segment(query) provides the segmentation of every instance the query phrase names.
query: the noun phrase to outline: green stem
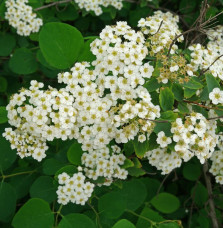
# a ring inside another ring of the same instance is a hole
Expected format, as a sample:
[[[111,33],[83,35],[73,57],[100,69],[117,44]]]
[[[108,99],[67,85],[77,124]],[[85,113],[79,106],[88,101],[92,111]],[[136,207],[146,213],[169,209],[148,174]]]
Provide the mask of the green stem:
[[[58,218],[60,214],[62,217],[61,212],[63,205],[60,205],[60,206],[57,212],[56,213],[55,223],[55,227],[57,227],[58,222]]]
[[[85,39],[83,40],[94,39],[99,38],[99,36],[88,36],[83,38]]]
[[[100,223],[100,219],[98,214],[94,207],[88,202],[88,204],[95,214],[96,216],[96,222],[99,228],[103,228],[102,227]]]
[[[8,175],[4,175],[0,176],[0,178],[4,179],[16,176],[21,175],[32,173],[36,172],[36,170],[31,170],[33,171],[28,171],[17,173],[12,174]]]
[[[147,221],[151,223],[150,224],[153,226],[156,225],[156,222],[155,222],[151,220],[150,219],[138,214],[133,211],[126,209],[126,212],[128,212],[134,215]]]
[[[172,222],[177,223],[177,225],[178,225],[182,228],[183,228],[182,224],[180,220],[164,220],[166,221],[162,221],[157,224],[171,223],[174,223]]]

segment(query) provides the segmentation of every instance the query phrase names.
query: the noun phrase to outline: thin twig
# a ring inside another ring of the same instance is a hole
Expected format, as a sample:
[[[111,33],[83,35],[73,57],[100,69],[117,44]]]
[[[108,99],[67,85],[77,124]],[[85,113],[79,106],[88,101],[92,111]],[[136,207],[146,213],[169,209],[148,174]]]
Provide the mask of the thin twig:
[[[34,9],[34,11],[38,11],[44,9],[54,6],[56,6],[60,4],[67,3],[71,2],[73,0],[62,0],[60,1],[55,2],[45,5],[44,5],[38,8]]]
[[[208,170],[208,164],[206,161],[203,166],[203,171],[205,180],[208,193],[209,197],[209,201],[210,211],[209,215],[210,215],[212,222],[213,228],[219,228],[218,222],[215,210],[215,204],[214,206],[213,196],[211,180],[209,175],[207,174]]]
[[[156,33],[152,35],[154,35],[157,34],[160,30],[163,23],[163,20],[162,20]]]
[[[223,109],[216,107],[212,107],[206,106],[194,101],[184,100],[183,99],[184,102],[197,105],[198,106],[206,109],[210,109],[219,110],[223,111]]]
[[[223,116],[217,116],[219,117],[214,117],[206,119],[209,120],[219,119],[223,118]]]
[[[163,179],[157,191],[156,195],[158,195],[164,183],[170,175],[172,172],[171,172],[167,174]]]
[[[202,71],[201,70],[201,74],[203,74],[209,70],[212,65],[214,65],[214,63],[220,59],[222,56],[223,58],[223,54],[219,56],[218,56],[208,68]]]
[[[169,121],[167,120],[156,120],[148,119],[144,119],[144,120],[153,122],[162,123],[169,123]]]

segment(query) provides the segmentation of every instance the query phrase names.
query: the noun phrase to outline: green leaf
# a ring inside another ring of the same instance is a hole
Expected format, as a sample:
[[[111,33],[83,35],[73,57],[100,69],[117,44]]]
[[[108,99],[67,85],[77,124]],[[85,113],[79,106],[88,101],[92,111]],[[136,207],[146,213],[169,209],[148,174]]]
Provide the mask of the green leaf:
[[[65,172],[69,175],[71,176],[75,173],[77,172],[77,167],[76,167],[72,165],[68,165],[66,166],[65,166],[58,170],[55,174],[55,176],[57,176],[62,173]]]
[[[150,201],[157,193],[159,188],[160,188],[161,184],[160,181],[156,180],[158,179],[153,179],[148,177],[144,177],[140,179],[146,187],[147,189],[147,196],[146,201]],[[160,190],[161,192],[162,190],[162,186]]]
[[[196,5],[196,1],[192,0],[181,0],[180,3],[180,4],[179,8],[181,13],[183,14],[187,14],[191,12],[195,9]]]
[[[35,181],[32,185],[30,189],[30,196],[33,198],[40,198],[50,203],[55,200],[56,200],[57,197],[56,192],[57,188],[54,184],[53,181],[54,181],[52,177],[46,176],[40,176],[39,178],[35,180]]]
[[[211,92],[213,92],[211,91],[215,88],[220,88],[219,82],[217,81],[215,77],[210,74],[206,74],[205,76],[207,84],[209,94]]]
[[[171,122],[176,120],[178,116],[178,114],[173,112],[174,111],[168,111],[161,113],[160,119],[167,120]]]
[[[153,78],[149,79],[150,80],[146,82],[143,86],[150,92],[156,91],[156,89],[160,88],[161,84],[159,84],[156,78],[152,77]]]
[[[121,191],[120,189],[120,192],[127,203],[126,208],[127,209],[135,211],[137,209],[141,206],[146,198],[147,194],[145,185],[142,182],[142,181],[135,179],[133,179],[129,181],[123,183],[123,187]]]
[[[200,95],[200,97],[201,101],[205,101],[209,100],[209,95],[208,88],[209,87],[205,86]]]
[[[135,166],[134,165],[134,163],[129,159],[125,159],[124,163],[121,167],[124,169],[131,167]]]
[[[203,85],[195,80],[196,79],[191,78],[189,81],[184,83],[183,86],[186,88],[193,89],[197,89],[195,90],[203,88]]]
[[[10,184],[3,182],[1,182],[0,185],[0,221],[7,222],[10,220],[14,213],[16,208],[16,193],[14,189]]]
[[[141,213],[140,216],[142,216],[149,219],[150,220],[154,222],[160,222],[164,221],[163,217],[157,212],[151,209],[152,208],[145,207],[144,208]],[[146,227],[150,228],[151,227],[151,223],[149,221],[142,218],[139,218],[136,225],[136,228],[148,228]]]
[[[7,112],[6,107],[2,106],[0,106],[0,124],[5,123],[8,121]]]
[[[11,149],[10,147],[10,143],[4,138],[0,135],[0,143],[1,147],[0,152],[0,170],[4,170],[3,171],[7,169],[13,164],[16,159],[17,155],[16,156],[16,151]]]
[[[28,49],[24,47],[17,49],[16,50],[13,55],[10,59],[9,62],[9,66],[12,71],[17,74],[29,74],[34,73],[37,69],[37,62],[32,52]]]
[[[186,163],[183,168],[183,174],[184,178],[187,178],[185,179],[193,181],[197,180],[201,173],[201,170],[199,165],[198,164]]]
[[[78,58],[79,63],[80,62],[85,61],[91,62],[95,60],[96,58],[96,56],[92,54],[91,50],[90,45],[93,41],[95,39],[91,39],[89,40],[86,42],[85,42],[81,53]]]
[[[81,157],[84,152],[83,151],[81,147],[81,144],[80,144],[76,142],[72,144],[69,149],[67,153],[67,157],[70,163],[74,164],[75,165],[81,165]]]
[[[166,222],[159,224],[158,228],[180,228],[180,226],[175,222],[171,222],[167,221],[169,222],[164,223]]]
[[[56,14],[57,16],[57,17],[63,21],[73,21],[77,19],[79,15],[77,10],[73,5],[69,4],[69,6],[68,6],[63,10],[59,11],[58,10]]]
[[[207,19],[211,17],[213,17],[220,11],[215,7],[209,7],[207,10],[206,17]]]
[[[180,102],[178,104],[178,110],[182,113],[189,113],[189,110],[186,103]]]
[[[120,220],[116,223],[115,224],[112,228],[135,228],[134,224],[129,221],[125,219],[121,219],[123,220]]]
[[[208,111],[207,111],[203,108],[199,106],[193,105],[192,108],[194,112],[196,112],[200,113],[207,118],[208,118]]]
[[[174,102],[174,95],[172,91],[171,92],[170,88],[166,87],[167,88],[161,88],[159,98],[160,105],[163,110],[165,111],[169,110],[173,110],[172,109]]]
[[[58,228],[75,228],[73,227],[82,228],[96,228],[96,227],[93,221],[87,216],[83,214],[73,213],[62,217],[62,219],[59,224]]]
[[[42,227],[47,228],[52,228],[54,223],[54,214],[52,213],[48,203],[41,199],[33,198],[26,202],[18,211],[13,219],[12,224],[14,228],[38,228]]]
[[[124,152],[127,157],[128,157],[133,154],[135,150],[134,151],[133,140],[132,140],[128,141],[128,142],[124,144]]]
[[[180,203],[179,199],[175,196],[171,194],[163,192],[152,198],[151,203],[157,210],[163,213],[169,214],[167,213],[172,213],[178,209],[180,205]]]
[[[185,88],[184,91],[184,97],[189,98],[190,98],[194,95],[196,94],[197,90],[198,89],[193,89]]]
[[[154,132],[158,134],[160,131],[164,131],[164,132],[166,136],[170,136],[171,134],[170,130],[171,128],[171,123],[169,122],[165,123],[161,123],[157,122],[155,128],[154,127]]]
[[[148,142],[147,140],[143,142],[144,143],[139,142],[137,138],[135,138],[133,142],[133,147],[134,145],[135,152],[137,156],[137,157],[142,158],[147,151],[148,151],[148,145],[149,147]]]
[[[191,195],[194,200],[195,204],[200,207],[204,207],[205,202],[207,202],[208,198],[208,194],[207,190],[204,186],[203,184],[199,183],[197,185],[193,187],[191,191]]]
[[[133,157],[132,160],[134,164],[135,167],[137,168],[141,168],[142,166],[141,162],[139,160],[137,157]]]
[[[38,49],[37,54],[37,58],[40,63],[44,66],[48,68],[48,69],[55,70],[55,68],[50,66],[45,59],[40,49],[39,51]]]
[[[0,19],[1,17],[4,18],[6,10],[7,10],[5,3],[6,0],[3,0],[0,4]]]
[[[54,175],[56,172],[58,170],[64,166],[64,164],[57,160],[53,158],[48,159],[44,160],[42,167],[43,167],[43,173],[47,175]]]
[[[9,182],[14,188],[16,192],[17,198],[17,199],[21,199],[22,198],[28,194],[31,186],[33,182],[34,182],[38,175],[37,173],[28,173],[30,174],[21,175],[17,175],[15,176],[10,178],[10,182]],[[14,170],[13,173],[17,173],[20,172],[19,170]],[[25,169],[22,167],[24,171],[28,171],[29,170]],[[22,172],[22,170],[20,171]]]
[[[41,51],[44,57],[49,64],[54,67],[58,69],[65,69],[71,67],[77,59],[79,55],[82,50],[84,43],[83,38],[81,34],[77,29],[70,25],[62,23],[56,22],[52,22],[46,24],[43,26],[39,35],[39,42]]]
[[[7,80],[3,77],[0,77],[0,92],[5,92],[7,88],[8,82],[7,84]]]
[[[127,169],[127,170],[129,174],[130,175],[136,177],[142,176],[146,174],[146,172],[141,168],[131,167]]]
[[[10,34],[4,33],[0,33],[0,56],[9,56],[14,48],[16,44],[16,40],[14,36]]]
[[[100,198],[99,199],[98,204],[98,208],[100,213],[108,218],[113,219],[115,219],[119,217],[123,214],[126,207],[126,200],[125,200],[120,192],[118,192],[112,191],[114,192],[110,192],[104,195]]]
[[[181,85],[176,83],[174,83],[172,87],[172,91],[176,100],[178,101],[182,101],[184,97],[184,91]]]

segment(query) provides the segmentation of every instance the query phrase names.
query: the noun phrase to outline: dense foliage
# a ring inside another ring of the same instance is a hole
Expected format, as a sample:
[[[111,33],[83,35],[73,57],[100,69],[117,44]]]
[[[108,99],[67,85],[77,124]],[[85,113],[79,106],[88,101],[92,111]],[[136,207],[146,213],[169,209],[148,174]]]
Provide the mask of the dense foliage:
[[[187,227],[218,228],[223,224],[223,138],[222,134],[223,104],[223,17],[221,13],[223,8],[223,1],[219,0],[202,1],[186,0],[161,1],[157,0],[97,0],[93,1],[81,0],[1,0],[0,5],[0,182],[0,227],[30,228],[34,227],[85,228],[147,228],[151,227],[168,228]]]

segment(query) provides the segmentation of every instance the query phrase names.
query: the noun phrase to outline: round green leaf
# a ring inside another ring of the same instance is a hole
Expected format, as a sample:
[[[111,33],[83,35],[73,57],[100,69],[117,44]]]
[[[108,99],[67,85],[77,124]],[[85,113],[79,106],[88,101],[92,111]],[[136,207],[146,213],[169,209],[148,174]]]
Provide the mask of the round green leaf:
[[[43,173],[47,175],[54,175],[56,172],[58,170],[64,166],[64,164],[63,164],[59,161],[54,158],[52,158],[44,160],[42,167],[43,167]]]
[[[106,216],[108,218],[114,219],[120,217],[123,213],[126,207],[126,201],[120,192],[109,192],[101,197],[98,202],[98,206],[99,212]]]
[[[13,35],[9,34],[0,33],[0,56],[9,56],[12,51],[14,48],[16,44],[16,41]]]
[[[65,10],[59,11],[58,11],[56,15],[57,15],[57,17],[63,21],[73,21],[77,19],[79,15],[78,11],[74,6],[70,4],[71,5],[67,6]]]
[[[134,179],[133,180],[126,182],[123,183],[123,187],[121,191],[120,192],[126,200],[127,203],[126,208],[133,211],[140,207],[143,203],[146,198],[147,194],[146,188],[144,184],[141,181]]]
[[[84,46],[82,51],[79,57],[78,56],[78,61],[88,61],[90,62],[96,59],[95,55],[92,54],[91,50],[90,45],[93,41],[95,39],[92,39],[88,40],[88,41],[84,43]]]
[[[54,181],[52,177],[46,176],[40,176],[32,185],[30,189],[30,196],[33,198],[40,198],[45,200],[46,201],[50,203],[54,200],[55,200],[57,196],[56,193],[56,189],[57,189],[53,182]]]
[[[7,114],[7,112],[6,107],[2,106],[0,106],[0,124],[5,123],[8,121]]]
[[[160,193],[151,200],[151,204],[158,210],[163,213],[172,213],[178,209],[180,205],[180,203],[179,199],[175,196],[171,194],[167,193]]]
[[[15,211],[16,205],[16,194],[14,189],[10,184],[3,182],[1,182],[0,185],[0,221],[6,222],[11,219],[11,218]]]
[[[75,227],[80,228],[96,228],[95,224],[94,223],[90,218],[85,215],[76,213],[71,213],[73,214],[69,214],[65,216],[64,216],[59,224],[58,228],[71,228]]]
[[[0,152],[0,170],[4,170],[3,171],[7,169],[13,164],[16,159],[17,155],[16,157],[16,151],[11,149],[10,147],[10,143],[4,138],[0,135],[0,143],[1,147]]]
[[[71,67],[77,59],[84,44],[83,38],[80,32],[74,27],[67,24],[56,22],[52,22],[44,25],[40,33],[39,38],[39,42],[41,51],[44,57],[49,64],[54,67],[58,69],[65,69]]]
[[[183,168],[183,176],[188,180],[194,181],[197,180],[201,173],[201,170],[199,165],[198,164],[194,164],[186,163]]]
[[[7,80],[3,77],[0,77],[0,92],[5,92],[7,88],[8,82],[7,84]]]
[[[22,206],[16,214],[13,219],[12,224],[14,228],[38,228],[42,227],[47,228],[52,228],[53,226],[54,221],[54,217],[53,213],[52,213],[48,203],[41,199],[40,199],[35,198],[31,199]]]
[[[24,47],[17,49],[11,58],[9,62],[9,66],[11,70],[15,73],[20,74],[29,74],[34,73],[37,69],[37,62],[32,52],[28,49]]]
[[[34,173],[31,173],[23,175],[17,175],[13,177],[10,178],[9,182],[14,188],[16,192],[17,198],[18,199],[22,198],[28,194],[30,189],[30,187],[37,177],[37,175],[34,171]],[[19,171],[14,171],[12,172],[14,173],[21,172]],[[26,171],[25,169],[24,171]],[[22,172],[22,169],[21,171]]]
[[[57,176],[62,173],[65,172],[69,175],[71,176],[75,173],[77,172],[77,167],[76,167],[72,165],[68,165],[66,166],[65,166],[58,170],[55,174],[55,176]]]
[[[129,221],[125,219],[121,219],[123,220],[119,220],[112,228],[135,228],[135,225]]]
[[[67,153],[67,157],[70,163],[71,163],[75,165],[81,165],[81,157],[83,153],[83,151],[81,147],[81,144],[77,143],[73,143],[70,147]]]
[[[193,187],[191,191],[191,195],[194,200],[195,204],[200,207],[204,207],[205,202],[207,202],[208,198],[208,192],[204,185],[200,183],[197,184],[197,185]]]

